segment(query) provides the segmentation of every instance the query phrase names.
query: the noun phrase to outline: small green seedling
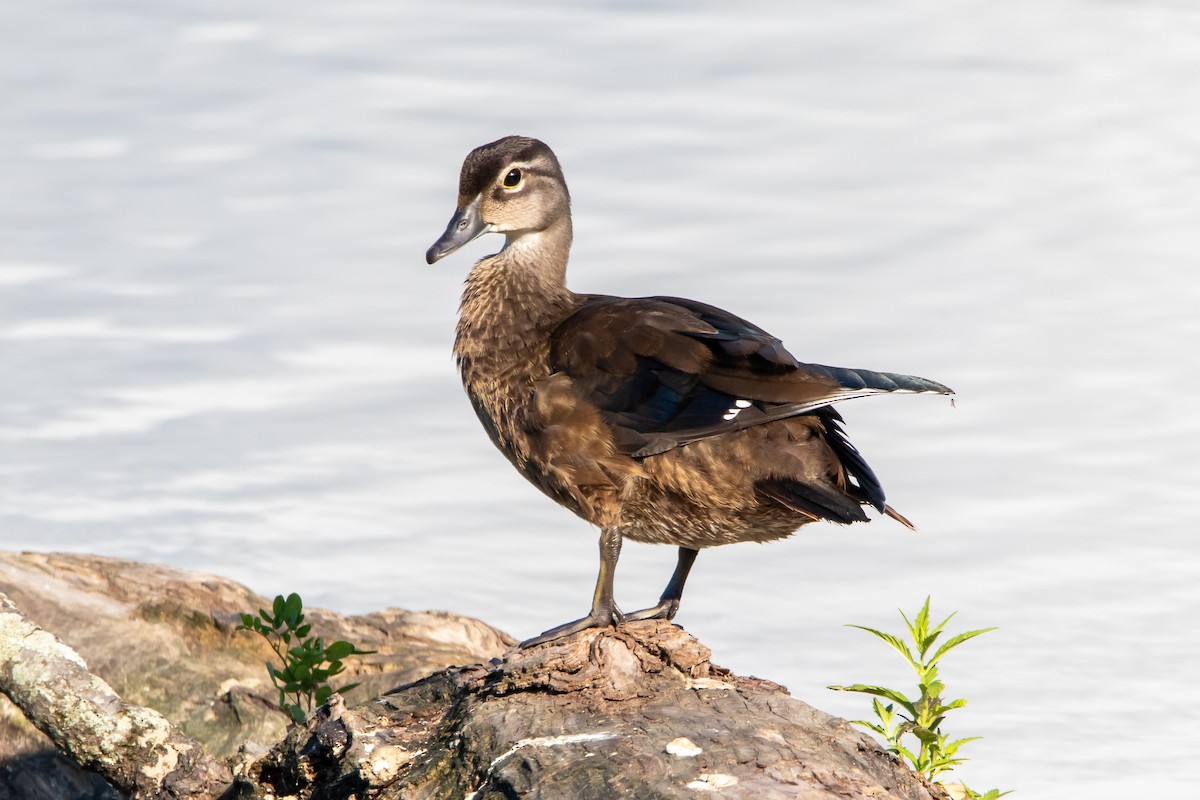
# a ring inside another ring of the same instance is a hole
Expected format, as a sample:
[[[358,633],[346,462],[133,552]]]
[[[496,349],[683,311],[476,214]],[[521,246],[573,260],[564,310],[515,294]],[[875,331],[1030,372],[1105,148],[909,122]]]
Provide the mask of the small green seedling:
[[[296,722],[301,724],[314,709],[327,702],[334,690],[327,681],[344,671],[343,659],[353,655],[365,655],[377,652],[360,650],[349,642],[338,640],[326,646],[321,637],[310,638],[311,625],[304,622],[303,605],[300,595],[293,593],[286,597],[276,595],[271,612],[261,608],[257,616],[247,613],[240,614],[242,622],[236,629],[256,632],[264,637],[282,662],[282,669],[269,661],[266,665],[273,684],[279,692],[279,706]],[[359,684],[352,682],[339,690],[345,693]]]
[[[938,662],[947,653],[968,640],[995,629],[987,628],[969,631],[952,636],[933,649],[954,613],[932,627],[930,621],[930,601],[929,597],[912,621],[902,612],[913,647],[896,635],[859,625],[847,626],[866,631],[884,641],[901,655],[917,675],[919,696],[913,700],[899,691],[882,686],[861,684],[828,687],[835,690],[864,693],[873,696],[872,705],[877,721],[856,720],[852,723],[872,731],[884,739],[890,751],[896,753],[909,763],[912,769],[932,781],[968,759],[958,754],[962,746],[981,737],[952,738],[941,729],[947,713],[968,704],[965,699],[943,700],[945,686],[938,676]],[[994,800],[1008,793],[994,789],[984,793],[975,792],[962,784],[962,791],[969,800]]]

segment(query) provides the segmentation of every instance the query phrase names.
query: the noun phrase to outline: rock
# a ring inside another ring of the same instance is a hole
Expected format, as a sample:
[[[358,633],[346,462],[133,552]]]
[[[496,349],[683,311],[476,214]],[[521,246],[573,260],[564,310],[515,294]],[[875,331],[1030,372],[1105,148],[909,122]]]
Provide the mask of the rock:
[[[447,670],[350,709],[316,715],[246,772],[239,796],[252,799],[286,795],[298,798],[407,797],[495,800],[502,798],[692,798],[711,792],[727,798],[810,800],[855,797],[931,800],[945,797],[937,787],[930,787],[850,725],[790,697],[784,688],[764,680],[739,677],[709,662],[709,650],[681,629],[662,620],[582,632],[566,639],[511,653],[488,664]]]
[[[807,800],[854,797],[948,800],[941,788],[929,786],[858,730],[789,696],[785,689],[768,681],[739,677],[711,663],[709,650],[680,628],[661,620],[590,631],[527,649],[479,621],[444,613],[391,610],[352,618],[306,608],[315,633],[380,652],[347,661],[346,680],[365,684],[318,711],[305,725],[287,727],[262,663],[271,655],[258,636],[235,630],[241,612],[268,606],[268,600],[224,578],[93,556],[0,553],[0,592],[6,593],[26,616],[71,646],[128,702],[152,707],[231,766],[237,779],[227,796],[244,798],[444,798],[486,800],[505,798],[737,798]],[[108,785],[75,769],[10,705],[0,704],[0,797],[28,800],[118,797]]]
[[[288,719],[275,705],[277,697],[263,664],[274,655],[258,635],[235,631],[241,613],[269,607],[270,601],[227,579],[154,565],[87,555],[0,552],[0,588],[30,619],[75,649],[93,672],[111,685],[126,701],[156,709],[217,756],[231,756],[242,746],[260,754],[285,735]],[[377,654],[349,659],[339,684],[359,681],[362,685],[348,693],[349,703],[358,702],[451,665],[475,663],[501,654],[515,641],[482,622],[444,612],[412,612],[395,609],[348,618],[322,609],[305,609],[306,618],[326,641],[345,639]],[[96,777],[81,773],[0,694],[0,797],[29,798],[116,797],[115,793]]]

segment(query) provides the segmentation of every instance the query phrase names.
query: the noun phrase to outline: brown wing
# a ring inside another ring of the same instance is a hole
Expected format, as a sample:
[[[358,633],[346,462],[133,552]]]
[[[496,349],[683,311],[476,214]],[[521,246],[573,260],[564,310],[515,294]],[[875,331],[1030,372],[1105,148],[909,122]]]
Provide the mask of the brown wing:
[[[885,392],[953,393],[940,383],[912,376],[797,362],[777,338],[749,322],[710,305],[677,298],[661,297],[630,299],[590,295],[580,309],[559,327],[551,339],[551,368],[570,377],[572,390],[598,409],[612,431],[616,448],[635,459],[646,458],[685,444],[800,414],[813,414],[821,419],[825,440],[844,469],[854,480],[860,497],[883,511],[888,511],[878,479],[838,425],[842,418],[831,405],[842,400]],[[793,497],[786,504],[801,508],[806,499]]]
[[[619,449],[634,457],[646,457],[692,441],[820,409],[838,401],[883,392],[951,392],[946,386],[918,377],[801,363],[789,353],[778,339],[751,323],[715,307],[693,301],[666,297],[628,299],[594,295],[555,331],[551,344],[551,367],[570,375],[575,389],[601,410],[615,434]]]

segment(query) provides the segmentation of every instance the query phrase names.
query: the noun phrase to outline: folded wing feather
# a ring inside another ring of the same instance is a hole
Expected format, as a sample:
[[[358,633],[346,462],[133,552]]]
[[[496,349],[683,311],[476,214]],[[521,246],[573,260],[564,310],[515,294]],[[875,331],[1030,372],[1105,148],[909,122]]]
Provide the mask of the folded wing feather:
[[[597,406],[613,428],[618,447],[635,458],[647,457],[690,442],[775,420],[812,412],[844,400],[885,392],[927,392],[950,394],[951,390],[938,383],[914,376],[802,363],[794,358],[777,338],[749,322],[713,306],[679,298],[659,297],[631,299],[590,295],[584,305],[558,328],[551,340],[551,367],[570,376],[577,391]]]

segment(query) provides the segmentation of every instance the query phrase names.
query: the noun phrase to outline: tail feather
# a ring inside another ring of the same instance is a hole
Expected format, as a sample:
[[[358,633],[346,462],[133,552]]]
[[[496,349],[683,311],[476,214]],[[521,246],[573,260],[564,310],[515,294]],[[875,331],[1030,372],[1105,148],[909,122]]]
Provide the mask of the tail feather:
[[[862,506],[869,505],[913,531],[918,530],[913,523],[887,503],[880,481],[860,453],[849,441],[840,424],[842,418],[834,408],[827,407],[815,412],[821,418],[826,430],[825,441],[831,448],[850,480],[839,490],[782,478],[763,479],[754,486],[760,494],[814,519],[825,519],[845,524],[868,520]]]
[[[910,530],[916,533],[917,529],[915,525],[889,505],[885,504],[884,509],[884,513],[888,516],[899,522]]]
[[[851,391],[862,391],[932,393],[951,395],[955,393],[950,388],[935,381],[917,376],[868,370],[826,366],[817,364],[803,364],[802,366],[815,372],[826,375],[836,381],[845,389]]]
[[[845,471],[854,481],[861,495],[860,500],[873,506],[881,513],[885,511],[885,495],[880,481],[863,457],[846,436],[840,424],[842,418],[835,408],[827,407],[816,412],[823,422],[826,432],[826,441],[833,451]]]
[[[828,491],[816,486],[785,479],[765,479],[756,482],[755,487],[758,492],[793,510],[817,519],[823,519],[845,524],[869,520],[859,502],[850,496],[838,492]]]

